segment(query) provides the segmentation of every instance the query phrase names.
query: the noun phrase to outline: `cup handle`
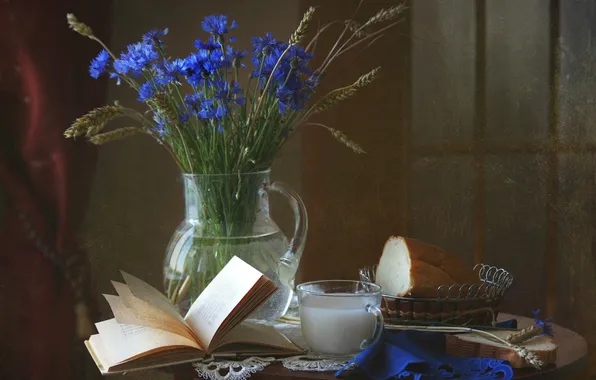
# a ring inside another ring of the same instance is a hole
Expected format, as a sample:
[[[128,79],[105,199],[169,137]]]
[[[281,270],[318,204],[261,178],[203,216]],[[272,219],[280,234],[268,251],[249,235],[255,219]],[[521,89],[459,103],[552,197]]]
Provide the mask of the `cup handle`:
[[[363,340],[360,346],[361,349],[365,349],[373,345],[379,341],[381,337],[383,332],[384,322],[384,318],[381,311],[379,307],[371,305],[367,305],[366,310],[367,312],[372,314],[375,316],[376,322],[374,333],[372,338]]]

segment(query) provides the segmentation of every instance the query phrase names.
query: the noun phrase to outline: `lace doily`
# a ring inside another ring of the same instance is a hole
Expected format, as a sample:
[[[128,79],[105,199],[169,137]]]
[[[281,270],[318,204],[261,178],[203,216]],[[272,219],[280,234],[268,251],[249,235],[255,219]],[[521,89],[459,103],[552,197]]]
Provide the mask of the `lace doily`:
[[[261,371],[277,359],[270,357],[263,358],[259,357],[251,357],[241,360],[222,360],[206,359],[193,363],[193,366],[200,377],[209,380],[246,380],[253,374]]]
[[[193,363],[193,366],[199,376],[207,380],[247,380],[252,374],[262,371],[270,364],[275,362],[280,363],[286,368],[295,371],[318,372],[334,372],[344,367],[353,357],[332,358],[308,355],[300,355],[279,359],[268,357],[252,357],[244,359],[209,358]],[[266,324],[273,326],[299,347],[306,348],[307,346],[302,336],[300,326],[296,324],[280,322],[271,322]],[[354,369],[356,365],[352,364],[344,370]]]
[[[353,357],[333,358],[303,355],[281,359],[280,361],[284,367],[293,371],[322,372],[332,371],[334,372],[344,367],[344,365],[354,358]],[[355,366],[353,365],[345,369],[350,369]]]

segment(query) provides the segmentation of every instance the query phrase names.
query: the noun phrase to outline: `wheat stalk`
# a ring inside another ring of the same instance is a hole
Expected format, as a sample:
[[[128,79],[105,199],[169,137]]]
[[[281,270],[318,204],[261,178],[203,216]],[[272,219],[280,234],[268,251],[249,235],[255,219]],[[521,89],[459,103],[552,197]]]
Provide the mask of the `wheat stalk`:
[[[290,38],[289,43],[292,45],[298,44],[305,36],[308,29],[308,24],[312,18],[315,11],[315,7],[310,6],[304,14],[302,19],[299,24],[296,30],[292,34]]]
[[[536,369],[540,369],[545,366],[545,364],[538,356],[535,352],[531,351],[524,347],[517,346],[513,346],[510,348],[514,349],[517,354],[528,363],[535,367]]]
[[[307,125],[311,125],[318,126],[322,127],[326,129],[331,133],[333,137],[351,149],[356,153],[361,154],[366,153],[363,148],[353,141],[349,139],[347,135],[344,132],[320,123],[307,123]]]
[[[117,105],[109,105],[94,109],[85,115],[75,120],[71,126],[64,132],[64,136],[68,138],[72,138],[85,135],[89,137],[98,132],[111,120],[124,114],[124,108]]]
[[[419,326],[397,325],[386,325],[384,329],[392,330],[415,331],[427,331],[447,333],[464,333],[469,332],[484,336],[489,339],[503,344],[514,350],[522,359],[533,366],[538,369],[544,367],[545,363],[541,360],[539,358],[535,352],[531,351],[524,347],[517,346],[498,336],[490,332],[482,330],[467,327],[449,326]]]
[[[136,127],[123,127],[125,128],[120,128],[113,131],[108,132],[100,134],[90,137],[90,142],[97,145],[101,145],[106,143],[112,141],[116,140],[135,135],[144,131],[140,128]]]
[[[358,38],[362,38],[367,34],[361,29],[363,29],[362,25],[352,20],[347,20],[346,19],[345,24],[350,31]]]
[[[534,337],[540,335],[543,331],[543,326],[538,326],[534,324],[529,326],[525,328],[510,334],[505,338],[509,343],[515,344],[524,342]]]
[[[78,20],[74,14],[70,13],[68,14],[67,15],[67,20],[69,27],[78,33],[89,38],[95,37],[94,36],[92,29],[87,25],[79,21]]]
[[[331,107],[340,102],[353,96],[360,89],[373,82],[377,77],[380,67],[378,67],[361,76],[352,84],[346,87],[333,90],[326,95],[314,105],[309,113],[312,114],[320,112]]]
[[[174,108],[171,105],[167,98],[167,94],[160,92],[155,94],[155,95],[150,101],[171,123],[178,124],[178,114]]]
[[[403,4],[398,4],[398,5],[391,7],[387,9],[382,9],[376,14],[370,18],[363,26],[364,27],[383,22],[390,21],[394,19],[402,13],[407,7]]]
[[[339,130],[333,129],[334,128],[329,128],[329,130],[334,138],[335,138],[342,143],[348,147],[356,153],[360,154],[367,153],[358,144],[348,138],[346,134]]]

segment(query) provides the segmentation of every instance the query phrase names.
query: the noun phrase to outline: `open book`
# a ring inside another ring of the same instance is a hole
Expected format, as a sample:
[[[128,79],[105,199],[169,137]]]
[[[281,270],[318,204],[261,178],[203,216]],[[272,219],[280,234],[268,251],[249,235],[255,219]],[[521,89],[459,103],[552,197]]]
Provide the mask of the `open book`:
[[[172,303],[159,291],[135,277],[123,272],[125,283],[112,282],[119,296],[105,295],[115,318],[95,324],[99,333],[90,337],[85,344],[102,374],[108,374],[160,367],[196,360],[206,355],[218,356],[273,355],[294,354],[303,351],[273,327],[244,321],[254,310],[268,299],[278,288],[275,284],[260,272],[237,257],[233,257],[193,303],[186,316],[182,317]]]

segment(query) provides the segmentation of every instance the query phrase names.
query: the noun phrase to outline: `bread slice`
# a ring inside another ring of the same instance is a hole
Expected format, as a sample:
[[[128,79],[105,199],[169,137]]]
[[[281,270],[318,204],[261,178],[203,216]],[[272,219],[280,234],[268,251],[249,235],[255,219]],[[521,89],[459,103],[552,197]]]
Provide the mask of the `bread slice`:
[[[437,288],[442,285],[465,284],[473,284],[480,283],[478,274],[456,256],[449,254],[436,246],[413,239],[391,236],[386,243],[376,271],[375,282],[383,288],[383,293],[387,295],[437,298]]]
[[[488,339],[475,333],[465,333],[463,334],[447,335],[446,342],[446,354],[458,357],[474,357],[491,358],[509,361],[512,368],[533,367],[526,362],[512,349],[506,345]],[[536,353],[541,360],[546,364],[555,363],[557,354],[557,345],[551,336],[540,335],[518,345]],[[498,330],[490,332],[504,339],[514,331],[508,330]]]

